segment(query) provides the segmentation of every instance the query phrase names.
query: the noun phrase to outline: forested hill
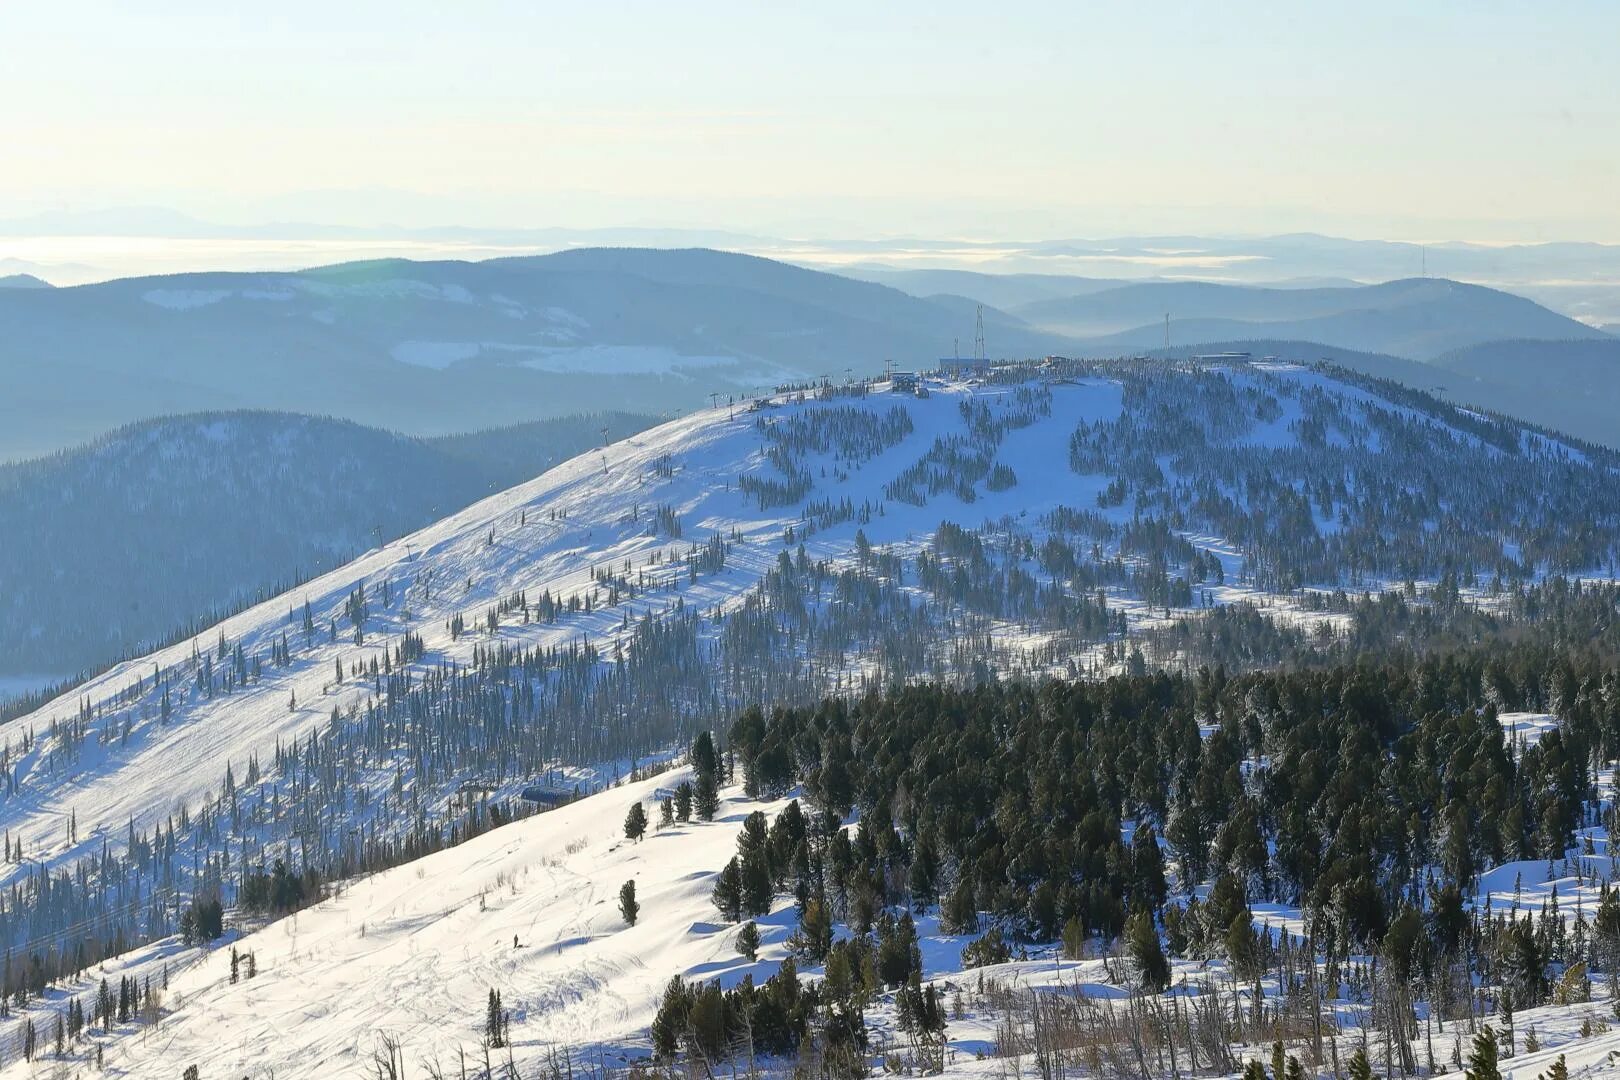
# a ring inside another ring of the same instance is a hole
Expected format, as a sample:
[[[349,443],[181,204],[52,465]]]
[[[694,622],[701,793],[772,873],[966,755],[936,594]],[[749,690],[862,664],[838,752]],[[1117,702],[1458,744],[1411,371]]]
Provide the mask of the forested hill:
[[[407,864],[337,881],[293,850],[237,871],[237,907],[227,916],[207,892],[182,915],[183,936],[99,961],[95,950],[28,955],[6,971],[0,1041],[20,1078],[28,1056],[106,1062],[126,1077],[299,1075],[316,1058],[325,1077],[456,1075],[440,1066],[499,1054],[515,1077],[756,1073],[854,1080],[873,1075],[1036,1076],[1043,1062],[1065,1077],[1325,1077],[1433,1076],[1500,1058],[1522,1077],[1608,1077],[1620,1044],[1610,1022],[1620,998],[1620,909],[1608,780],[1620,743],[1620,669],[1613,586],[1533,589],[1558,615],[1523,634],[1440,656],[1370,658],[1320,671],[1155,673],[1084,682],[908,686],[789,709],[746,709],[694,740],[684,762],[657,762],[596,793],[530,818],[517,802],[476,804],[449,851],[424,841]],[[276,771],[250,772],[220,796],[221,821],[253,785],[282,783]]]
[[[120,666],[0,727],[0,799],[14,860],[0,867],[0,909],[0,931],[16,950],[82,933],[83,956],[173,930],[192,898],[238,902],[250,870],[283,858],[315,876],[345,876],[415,857],[466,836],[531,783],[668,749],[754,705],[804,705],[922,679],[962,685],[1169,668],[1311,666],[1350,654],[1405,652],[1532,630],[1561,610],[1562,577],[1613,572],[1620,535],[1620,457],[1347,374],[1271,363],[1223,367],[1129,361],[1000,366],[981,378],[814,387],[696,413],[591,451],[173,645]]]
[[[0,675],[40,674],[64,676],[149,650],[161,638],[210,624],[247,600],[264,598],[489,494],[529,478],[609,437],[621,438],[645,427],[651,418],[620,413],[573,417],[431,440],[414,439],[344,421],[282,413],[232,412],[160,418],[121,429],[82,447],[25,463],[0,466]]]
[[[0,433],[0,460],[53,451],[118,425],[159,415],[247,407],[332,415],[409,434],[436,435],[612,408],[661,414],[799,379],[879,371],[885,358],[949,356],[953,338],[971,342],[976,319],[973,303],[937,304],[893,289],[740,254],[703,250],[611,249],[476,262],[383,260],[282,273],[200,273],[134,278],[56,289],[0,289],[0,400],[13,406]],[[984,317],[1000,354],[1025,356],[1057,351],[1063,339],[989,310]]]

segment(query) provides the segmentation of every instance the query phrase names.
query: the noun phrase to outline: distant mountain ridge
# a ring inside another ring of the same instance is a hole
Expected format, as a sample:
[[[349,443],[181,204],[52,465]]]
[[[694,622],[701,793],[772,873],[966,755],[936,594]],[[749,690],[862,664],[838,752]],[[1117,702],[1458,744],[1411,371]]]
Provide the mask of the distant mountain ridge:
[[[378,260],[286,273],[182,274],[67,288],[0,290],[0,398],[14,407],[0,433],[0,460],[44,453],[152,415],[248,408],[328,415],[416,435],[436,435],[612,407],[665,415],[786,383],[874,374],[885,365],[924,369],[943,356],[969,354],[981,302],[990,356],[1018,358],[1056,353],[1095,356],[1162,351],[1168,311],[1172,346],[1247,340],[1304,341],[1308,352],[1340,349],[1424,362],[1494,340],[1611,340],[1605,333],[1506,292],[1435,278],[1413,278],[1366,286],[1287,284],[1266,287],[1187,281],[1115,282],[1042,273],[1007,277],[959,271],[864,271],[908,290],[742,254],[705,249],[582,248],[551,254],[474,262]],[[1553,377],[1551,392],[1508,411],[1594,439],[1614,439],[1571,378]],[[1482,378],[1480,405],[1516,405],[1492,378]]]
[[[1455,349],[1499,339],[1568,340],[1604,337],[1602,332],[1520,297],[1480,286],[1433,278],[1413,278],[1360,287],[1264,288],[1201,282],[1146,283],[1016,306],[1013,311],[1033,324],[1081,338],[1091,347],[1137,349],[1163,345],[1167,313],[1171,342],[1179,343],[1252,337],[1318,341],[1335,346],[1429,360]]]
[[[0,433],[0,457],[41,453],[146,416],[224,408],[264,408],[334,415],[414,434],[438,434],[611,407],[659,413],[696,407],[715,393],[737,396],[788,381],[879,370],[886,358],[913,364],[948,353],[954,338],[972,340],[974,310],[924,301],[899,291],[754,257],[703,250],[601,249],[479,262],[385,261],[336,265],[297,273],[187,274],[58,289],[0,291],[0,398],[17,404],[15,420]],[[1063,340],[990,311],[986,319],[1001,347],[1013,354],[1042,354]]]

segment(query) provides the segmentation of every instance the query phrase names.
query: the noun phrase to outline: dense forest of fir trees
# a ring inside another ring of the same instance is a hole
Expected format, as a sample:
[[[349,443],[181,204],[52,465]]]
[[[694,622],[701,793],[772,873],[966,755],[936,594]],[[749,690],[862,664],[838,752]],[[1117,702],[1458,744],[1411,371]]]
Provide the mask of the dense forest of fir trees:
[[[1306,686],[1373,662],[1421,670],[1430,657],[1485,642],[1523,644],[1550,667],[1568,642],[1616,655],[1616,588],[1541,575],[1612,568],[1620,511],[1615,457],[1362,379],[1355,394],[1254,370],[1069,363],[995,371],[988,382],[1006,393],[960,404],[965,434],[937,440],[873,502],[821,494],[817,485],[866,467],[913,431],[903,407],[866,408],[866,389],[826,389],[756,418],[765,464],[738,484],[761,507],[800,505],[797,518],[766,546],[769,568],[741,602],[720,611],[687,603],[687,591],[761,541],[691,529],[672,508],[651,502],[636,515],[661,544],[644,556],[595,566],[585,589],[517,593],[446,620],[452,638],[474,638],[467,660],[428,655],[410,614],[468,586],[413,566],[367,582],[330,612],[290,605],[284,626],[266,640],[197,642],[190,657],[40,726],[12,726],[0,751],[0,803],[27,796],[19,765],[68,772],[87,743],[127,745],[183,718],[188,704],[273,686],[278,670],[317,663],[331,668],[331,716],[264,760],[226,762],[218,793],[148,829],[113,830],[92,855],[47,872],[7,833],[8,882],[0,897],[0,941],[10,948],[4,993],[28,995],[142,939],[206,925],[216,906],[286,910],[320,894],[321,882],[415,858],[523,813],[510,794],[560,764],[630,758],[717,729],[754,704],[807,716],[888,687],[929,682],[918,694],[1020,695],[1053,673],[1075,679],[1124,669],[1140,691],[1225,700],[1256,669],[1283,666]],[[1266,769],[1293,683],[1264,683],[1284,703],[1266,718],[1200,745],[1162,744],[1184,721],[1131,730],[1135,755],[1101,792],[1131,791],[1084,813],[1090,840],[1009,852],[973,853],[972,902],[1015,935],[1119,933],[1143,902],[1122,876],[1140,836],[1165,839],[1194,876],[1245,852],[1243,896],[1379,896],[1366,917],[1321,927],[1320,947],[1339,957],[1428,895],[1427,863],[1359,800],[1325,825],[1269,788],[1238,804],[1252,813],[1234,825],[1213,805]],[[1010,434],[1048,419],[1067,383],[1104,378],[1120,383],[1124,412],[1116,421],[1079,423],[1069,444],[1072,469],[1107,479],[1096,498],[1030,518],[940,523],[928,544],[903,548],[870,544],[864,530],[897,503],[926,506],[947,489],[961,502],[1031,482],[995,459]],[[1577,820],[1589,792],[1535,786],[1543,761],[1567,746],[1587,786],[1600,744],[1583,728],[1480,780],[1495,802],[1445,868],[1454,880],[1499,853],[1539,851]],[[619,634],[544,647],[521,644],[524,625],[561,627],[617,610]],[[1397,803],[1443,824],[1458,790],[1431,777]],[[942,902],[967,904],[951,832],[915,865],[937,859]],[[1207,607],[1209,589],[1234,579],[1292,599],[1276,612],[1253,602]],[[1529,704],[1532,679],[1502,697],[1496,682],[1465,683],[1447,707]],[[806,539],[845,522],[857,527],[849,558],[811,558]],[[1409,732],[1388,716],[1349,745],[1399,750]],[[1348,868],[1310,837],[1367,844],[1364,862]],[[1169,616],[1144,629],[1129,623],[1120,600],[1142,601]],[[763,761],[788,758],[789,780],[807,759],[766,740]],[[1194,912],[1186,940],[1209,944],[1208,916]],[[653,464],[649,484],[685,466],[667,458]],[[920,798],[938,776],[893,785]],[[1221,535],[1240,559],[1190,538]],[[1176,916],[1161,904],[1145,908],[1168,930]],[[1026,877],[1078,867],[1075,881]],[[1321,755],[1295,748],[1302,765],[1321,770]],[[1119,821],[1145,822],[1127,845]],[[499,794],[468,794],[466,780]]]
[[[1620,859],[1577,831],[1614,824],[1616,800],[1597,774],[1620,754],[1620,652],[1540,642],[1285,673],[1121,676],[1102,681],[907,687],[808,707],[746,710],[731,723],[724,753],[750,797],[798,796],[770,821],[759,811],[745,819],[734,858],[717,873],[714,905],[738,930],[739,950],[758,946],[750,920],[791,896],[798,919],[788,963],[760,987],[671,982],[653,1026],[654,1051],[668,1060],[684,1053],[711,1064],[752,1054],[797,1057],[835,1075],[862,1075],[870,1052],[863,1011],[888,993],[920,1062],[939,1061],[948,1014],[935,987],[924,987],[913,915],[936,914],[943,932],[970,936],[964,966],[1005,961],[1018,949],[1057,942],[1068,957],[1116,955],[1120,982],[1150,996],[1170,986],[1172,958],[1223,962],[1201,970],[1187,1017],[1158,1025],[1152,1054],[1181,1053],[1183,1069],[1238,1070],[1232,1046],[1287,1040],[1290,1053],[1322,1068],[1337,1051],[1330,1001],[1370,1002],[1371,1061],[1403,1076],[1461,1067],[1477,1047],[1450,1033],[1437,1048],[1432,1023],[1477,1017],[1506,1056],[1536,1036],[1513,1028],[1516,1010],[1590,999],[1596,982],[1620,1001],[1620,892],[1601,885],[1597,907],[1570,919],[1557,905],[1476,904],[1474,887],[1483,868],[1517,860],[1546,861],[1552,874],[1595,886],[1620,871]],[[1560,724],[1529,747],[1505,740],[1497,710],[1548,711]],[[1297,905],[1304,915],[1304,939],[1257,932],[1250,903]],[[1071,1017],[1065,1030],[1082,1067],[1106,1036]],[[699,745],[692,756],[701,776],[714,751]],[[824,979],[801,981],[798,965],[821,967]],[[666,805],[665,820],[689,809]]]

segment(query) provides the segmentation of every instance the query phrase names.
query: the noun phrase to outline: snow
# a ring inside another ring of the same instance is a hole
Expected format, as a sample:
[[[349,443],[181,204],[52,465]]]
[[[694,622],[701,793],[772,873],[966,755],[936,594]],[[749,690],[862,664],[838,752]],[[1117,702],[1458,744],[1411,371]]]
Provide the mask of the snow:
[[[489,989],[501,991],[519,1063],[533,1065],[553,1046],[590,1046],[609,1055],[645,1054],[645,1028],[666,983],[676,971],[733,985],[749,972],[763,980],[782,958],[792,902],[783,901],[784,917],[762,919],[763,959],[751,964],[733,948],[734,927],[720,924],[710,899],[715,871],[732,855],[746,808],[733,788],[715,821],[653,828],[639,844],[623,839],[621,823],[629,806],[682,777],[668,773],[594,796],[483,835],[463,845],[351,884],[322,903],[234,942],[256,954],[257,978],[230,983],[229,945],[216,948],[199,964],[171,977],[168,1015],[155,1039],[108,1038],[107,1064],[121,1076],[173,1078],[186,1065],[197,1064],[203,1076],[370,1076],[370,1057],[385,1033],[403,1042],[413,1075],[431,1054],[452,1063],[459,1049],[477,1055]],[[626,926],[617,907],[620,885],[635,879],[642,914],[634,927]],[[784,804],[761,804],[768,814]]]
[[[488,992],[497,989],[509,1014],[513,1059],[524,1076],[564,1049],[615,1068],[649,1053],[648,1026],[670,976],[735,985],[747,974],[759,983],[777,970],[794,926],[792,901],[780,897],[771,914],[758,920],[764,945],[753,963],[734,951],[734,926],[721,923],[710,899],[716,872],[732,855],[743,818],[756,808],[773,817],[786,801],[756,802],[728,786],[715,821],[653,826],[639,843],[623,838],[621,822],[632,803],[643,802],[656,823],[658,793],[689,775],[683,768],[614,787],[389,871],[344,884],[316,906],[203,950],[163,941],[107,962],[74,990],[87,993],[102,976],[170,977],[156,1029],[130,1023],[92,1034],[114,1076],[168,1080],[193,1063],[203,1076],[373,1077],[372,1055],[386,1038],[399,1041],[411,1075],[424,1075],[435,1060],[453,1076],[462,1050],[482,1068],[481,1036]],[[1037,946],[1007,963],[964,972],[960,952],[973,937],[941,933],[933,915],[917,918],[924,978],[965,1003],[949,1020],[947,1074],[992,1077],[1031,1063],[994,1057],[1003,1018],[994,1000],[1011,992],[1082,993],[1099,1002],[1123,1001],[1120,968],[1099,956],[1065,960],[1053,946]],[[1598,987],[1595,1001],[1518,1012],[1519,1055],[1503,1062],[1505,1077],[1533,1078],[1563,1052],[1575,1076],[1607,1076],[1620,1042],[1610,1005]],[[1554,883],[1542,879],[1536,862],[1492,868],[1480,880],[1490,890],[1523,875],[1528,911]],[[1196,998],[1224,968],[1222,961],[1173,963],[1172,993]],[[1353,995],[1332,1005],[1341,1025],[1340,1057],[1351,1054],[1369,1005]],[[1255,926],[1303,937],[1304,923],[1295,906],[1255,903]],[[900,1043],[892,999],[880,996],[867,1017],[876,1048]],[[1454,1043],[1469,1044],[1466,1020],[1439,1026],[1432,1037],[1437,1061],[1445,1062]],[[617,909],[619,887],[634,879],[641,917],[628,927]],[[253,952],[258,974],[231,982],[230,951]],[[32,1012],[40,1026],[64,1000],[60,995]],[[1269,1055],[1269,1044],[1237,1048],[1239,1060]],[[1523,1036],[1533,1026],[1542,1047],[1535,1055],[1523,1052]],[[28,1066],[15,1060],[0,1078],[32,1076]],[[818,978],[819,968],[801,965],[801,976]],[[1583,1021],[1597,1033],[1580,1036]]]
[[[171,310],[182,311],[205,307],[233,297],[251,300],[281,302],[292,300],[296,295],[295,291],[284,288],[200,289],[170,289],[160,288],[146,291],[141,296],[145,302]]]
[[[208,306],[221,301],[232,295],[232,290],[224,289],[153,289],[142,294],[142,298],[145,302],[171,310],[182,311]]]
[[[736,363],[736,357],[684,354],[665,346],[608,345],[589,345],[577,347],[536,347],[528,357],[519,361],[522,367],[562,374],[639,375],[666,374],[686,370],[725,366]]]
[[[1498,714],[1498,720],[1510,745],[1522,744],[1525,748],[1535,745],[1543,735],[1557,727],[1557,721],[1555,717],[1546,714],[1509,712]]]
[[[454,342],[404,341],[394,346],[390,351],[391,356],[397,361],[414,366],[438,370],[443,370],[460,361],[473,358],[482,350],[478,343]]]
[[[629,375],[670,375],[735,365],[736,357],[686,354],[664,346],[618,345],[542,345],[528,346],[494,342],[404,341],[389,350],[395,361],[442,371],[461,361],[491,355],[518,366],[556,374]],[[575,336],[572,327],[581,322],[559,317],[556,329],[544,332],[544,336],[563,342]],[[783,371],[777,373],[783,378],[798,377],[798,373]]]

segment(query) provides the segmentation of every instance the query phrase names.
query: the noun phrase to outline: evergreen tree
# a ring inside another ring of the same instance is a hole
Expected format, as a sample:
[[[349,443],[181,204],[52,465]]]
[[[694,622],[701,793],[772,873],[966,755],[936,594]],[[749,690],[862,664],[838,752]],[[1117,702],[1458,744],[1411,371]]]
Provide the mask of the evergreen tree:
[[[718,875],[713,892],[713,901],[723,917],[730,922],[737,922],[742,916],[742,889],[741,872],[737,858],[733,857]]]
[[[693,792],[693,811],[698,819],[704,821],[713,821],[718,811],[719,801],[718,782],[713,773],[698,773]]]
[[[742,895],[742,914],[756,918],[769,914],[774,894],[769,866],[763,851],[754,851],[743,858],[740,867]]]
[[[624,882],[619,893],[619,905],[622,916],[627,924],[633,927],[636,923],[639,913],[639,906],[636,896],[636,888],[634,878]]]
[[[648,824],[648,818],[645,810],[641,802],[638,801],[632,805],[627,813],[624,824],[624,836],[633,841],[639,841],[645,834]]]
[[[832,944],[832,918],[825,902],[816,896],[809,900],[794,941],[795,951],[813,963],[818,963],[826,959]]]
[[[719,804],[720,762],[711,734],[706,731],[699,734],[694,742],[690,756],[695,776],[693,794],[694,810],[699,820],[712,821],[717,813]]]
[[[1372,1067],[1364,1049],[1358,1047],[1349,1059],[1347,1069],[1349,1080],[1373,1080],[1374,1075]]]
[[[1495,1031],[1487,1024],[1475,1036],[1469,1055],[1465,1075],[1466,1080],[1502,1080],[1498,1062],[1498,1046]]]
[[[1064,957],[1073,960],[1079,960],[1085,958],[1085,947],[1088,936],[1084,925],[1076,914],[1070,917],[1064,925],[1061,937]]]
[[[756,923],[751,920],[743,924],[737,933],[735,940],[737,952],[752,962],[756,960],[761,941]]]
[[[1249,979],[1257,978],[1263,968],[1263,960],[1250,913],[1245,909],[1233,918],[1224,938],[1226,952],[1234,973],[1240,978]]]
[[[504,1046],[505,1018],[499,991],[491,987],[487,1001],[485,1035],[485,1040],[490,1047],[497,1048]]]
[[[1171,975],[1170,965],[1162,950],[1158,932],[1151,915],[1146,911],[1140,911],[1128,920],[1126,929],[1127,947],[1131,961],[1137,973],[1138,986],[1144,991],[1155,994],[1163,992],[1169,986]]]
[[[960,873],[956,884],[943,902],[940,915],[941,929],[950,934],[976,934],[979,930],[979,919],[972,879],[965,873]]]

